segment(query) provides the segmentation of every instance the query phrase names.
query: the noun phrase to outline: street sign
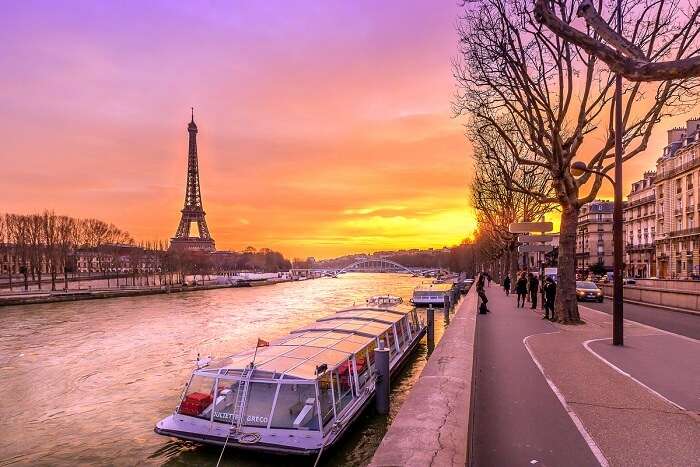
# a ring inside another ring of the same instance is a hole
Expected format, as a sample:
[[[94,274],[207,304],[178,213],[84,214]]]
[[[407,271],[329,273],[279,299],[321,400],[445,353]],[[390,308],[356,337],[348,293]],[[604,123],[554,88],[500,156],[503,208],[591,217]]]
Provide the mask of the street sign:
[[[522,253],[531,252],[542,252],[546,253],[552,251],[553,247],[550,245],[523,245],[518,247],[518,252]]]
[[[524,222],[520,223],[511,223],[509,226],[509,233],[519,233],[542,232],[548,232],[553,230],[553,224],[550,222]]]
[[[553,236],[549,235],[518,235],[518,242],[524,243],[537,242],[550,242],[553,240]]]

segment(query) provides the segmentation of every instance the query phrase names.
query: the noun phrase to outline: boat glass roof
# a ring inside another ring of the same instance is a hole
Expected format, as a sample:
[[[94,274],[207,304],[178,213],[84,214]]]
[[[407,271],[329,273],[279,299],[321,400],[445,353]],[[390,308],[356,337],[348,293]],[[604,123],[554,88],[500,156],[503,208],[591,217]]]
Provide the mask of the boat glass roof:
[[[318,321],[303,329],[295,331],[265,347],[258,348],[255,360],[255,372],[252,378],[259,377],[269,378],[274,376],[298,379],[316,379],[316,367],[325,363],[331,369],[340,365],[354,353],[358,352],[410,312],[410,309],[398,309],[359,308],[342,311]],[[255,353],[254,349],[244,351],[211,363],[201,370],[206,373],[236,374],[249,365]]]

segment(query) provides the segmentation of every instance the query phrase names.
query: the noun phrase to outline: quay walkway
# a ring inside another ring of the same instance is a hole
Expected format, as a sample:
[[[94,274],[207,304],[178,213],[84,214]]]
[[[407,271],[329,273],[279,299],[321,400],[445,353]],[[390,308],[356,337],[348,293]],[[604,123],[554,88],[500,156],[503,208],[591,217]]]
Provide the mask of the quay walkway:
[[[501,288],[494,284],[486,289],[491,314],[476,315],[476,297],[473,289],[460,307],[411,394],[404,404],[372,460],[372,466],[470,465],[475,466],[517,465],[638,466],[696,466],[700,455],[700,343],[697,339],[634,321],[625,321],[626,346],[617,348],[611,344],[612,316],[582,303],[579,307],[585,325],[565,326],[542,320],[542,309],[515,308],[515,295],[506,296]],[[696,316],[680,314],[649,318],[653,310],[635,310],[629,314],[670,329],[685,330],[687,335],[695,335]]]

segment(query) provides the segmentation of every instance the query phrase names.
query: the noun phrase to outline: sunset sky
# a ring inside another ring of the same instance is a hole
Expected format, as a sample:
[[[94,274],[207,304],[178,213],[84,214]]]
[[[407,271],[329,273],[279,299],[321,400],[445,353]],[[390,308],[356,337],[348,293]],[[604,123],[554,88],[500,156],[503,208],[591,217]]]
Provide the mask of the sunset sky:
[[[0,112],[2,144],[2,212],[32,212],[47,208],[78,217],[97,217],[127,229],[137,240],[164,240],[174,235],[183,201],[187,154],[187,125],[191,105],[199,128],[199,159],[203,198],[208,224],[218,249],[241,249],[249,245],[278,249],[289,256],[329,257],[352,252],[455,244],[472,232],[475,222],[467,194],[471,150],[462,133],[461,122],[451,117],[450,101],[455,89],[449,64],[456,50],[457,1],[335,1],[81,2],[6,2],[0,22]],[[636,179],[652,165],[665,141],[665,129],[684,119],[661,124],[646,156],[626,166],[626,183]]]

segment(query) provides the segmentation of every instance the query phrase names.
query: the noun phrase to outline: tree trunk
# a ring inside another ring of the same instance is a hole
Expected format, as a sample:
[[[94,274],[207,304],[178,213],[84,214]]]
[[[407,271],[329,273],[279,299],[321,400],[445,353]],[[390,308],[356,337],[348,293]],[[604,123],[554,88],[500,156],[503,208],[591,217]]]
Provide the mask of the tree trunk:
[[[56,270],[55,266],[52,260],[51,273],[51,290],[54,291],[56,290]]]
[[[578,308],[576,294],[576,263],[575,259],[576,247],[576,233],[579,213],[579,209],[571,206],[562,207],[560,231],[560,239],[558,265],[558,277],[557,292],[555,302],[555,309],[557,316],[559,322],[565,324],[581,324]]]

